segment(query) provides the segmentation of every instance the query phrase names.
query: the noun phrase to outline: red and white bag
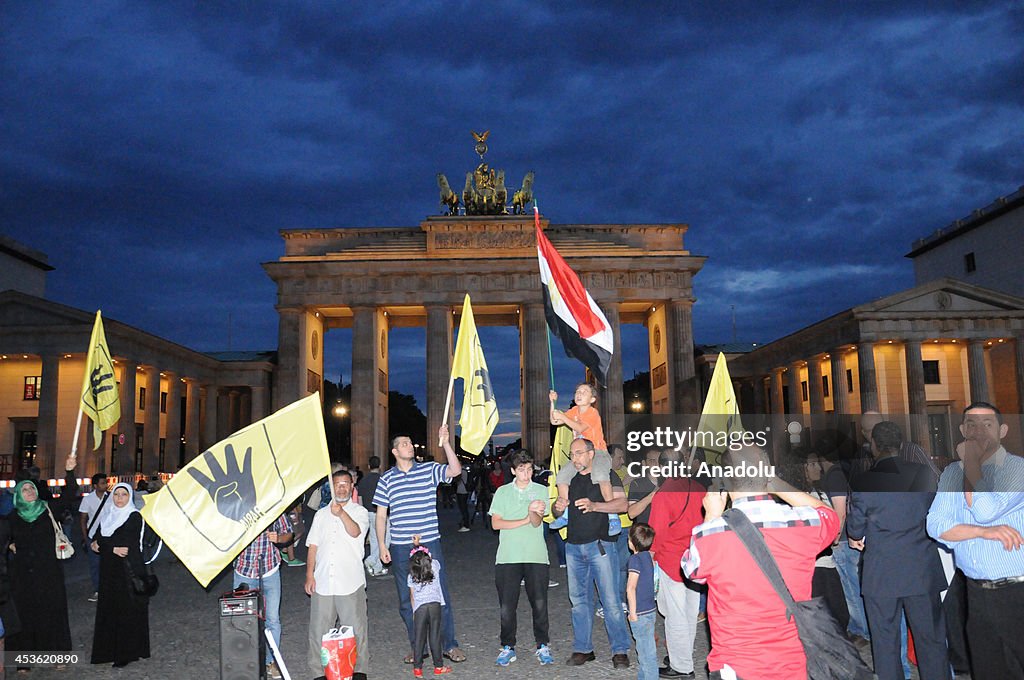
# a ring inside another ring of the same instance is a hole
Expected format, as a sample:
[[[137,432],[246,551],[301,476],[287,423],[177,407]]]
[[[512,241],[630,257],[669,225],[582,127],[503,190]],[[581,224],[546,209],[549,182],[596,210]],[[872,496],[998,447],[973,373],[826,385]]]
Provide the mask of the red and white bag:
[[[322,637],[321,660],[327,680],[351,680],[357,658],[356,642],[352,626],[344,626],[332,629]]]

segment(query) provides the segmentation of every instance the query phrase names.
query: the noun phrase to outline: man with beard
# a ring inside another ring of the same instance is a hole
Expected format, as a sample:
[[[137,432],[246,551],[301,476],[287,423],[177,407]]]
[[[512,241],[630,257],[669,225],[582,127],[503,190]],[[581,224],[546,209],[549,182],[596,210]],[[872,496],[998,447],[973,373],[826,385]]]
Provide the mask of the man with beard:
[[[362,563],[366,535],[369,528],[369,514],[363,506],[352,499],[353,475],[345,469],[332,473],[333,500],[315,514],[306,542],[308,549],[306,572],[305,591],[311,598],[309,633],[309,665],[315,677],[325,676],[320,653],[323,635],[338,624],[353,627],[357,648],[357,658],[353,680],[365,680],[369,662],[366,597],[365,590],[366,578]]]

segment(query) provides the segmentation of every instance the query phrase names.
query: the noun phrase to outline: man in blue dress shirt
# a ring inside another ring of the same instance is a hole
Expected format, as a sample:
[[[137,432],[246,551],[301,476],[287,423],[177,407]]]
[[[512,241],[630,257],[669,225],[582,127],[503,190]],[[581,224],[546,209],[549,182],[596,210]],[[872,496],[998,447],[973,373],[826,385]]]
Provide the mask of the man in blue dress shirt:
[[[975,401],[965,409],[960,429],[964,439],[962,461],[950,464],[942,473],[937,494],[928,514],[928,534],[953,549],[957,566],[966,575],[968,596],[967,630],[973,677],[977,680],[1007,680],[1024,678],[1024,576],[1024,459],[1007,452],[1000,443],[1009,430],[998,409],[989,403]]]

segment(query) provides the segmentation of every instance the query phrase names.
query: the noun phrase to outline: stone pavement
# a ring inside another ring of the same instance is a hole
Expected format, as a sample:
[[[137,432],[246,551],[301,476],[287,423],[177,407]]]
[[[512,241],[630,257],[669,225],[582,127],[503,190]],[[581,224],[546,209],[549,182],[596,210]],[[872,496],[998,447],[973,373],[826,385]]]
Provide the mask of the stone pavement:
[[[494,664],[498,649],[497,597],[493,580],[493,562],[498,537],[476,523],[471,532],[457,533],[457,509],[440,510],[444,548],[450,576],[458,639],[469,659],[454,665],[453,678],[516,678],[522,680],[539,680],[637,677],[634,654],[630,670],[612,670],[607,638],[601,619],[595,619],[594,643],[598,660],[577,668],[563,665],[571,650],[571,631],[565,569],[559,569],[552,550],[551,577],[560,584],[549,591],[551,646],[557,662],[552,666],[540,666],[534,658],[530,612],[525,596],[520,599],[518,660],[506,669]],[[124,677],[139,680],[185,676],[202,680],[219,678],[219,595],[232,586],[229,572],[225,572],[205,591],[178,562],[162,557],[155,566],[161,581],[161,590],[151,603],[150,618],[152,657],[119,670],[89,664],[96,604],[86,601],[91,589],[85,560],[76,555],[67,569],[69,609],[75,651],[81,654],[84,662],[68,670],[34,669],[26,678],[78,679]],[[406,632],[397,611],[397,595],[392,577],[368,579],[368,598],[371,661],[369,679],[412,678],[411,667],[401,662],[408,649]],[[303,590],[304,568],[283,567],[282,652],[292,678],[310,680],[306,659],[309,601]],[[697,678],[706,678],[703,669],[708,647],[708,630],[703,623],[698,630],[696,649]],[[659,657],[664,655],[663,628],[658,621]]]

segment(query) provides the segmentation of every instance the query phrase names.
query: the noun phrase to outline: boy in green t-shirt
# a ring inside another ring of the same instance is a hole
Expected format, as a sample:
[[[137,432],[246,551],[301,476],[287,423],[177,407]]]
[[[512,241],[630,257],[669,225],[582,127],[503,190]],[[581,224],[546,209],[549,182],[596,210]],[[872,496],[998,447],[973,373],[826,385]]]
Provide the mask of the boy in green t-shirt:
[[[535,654],[542,665],[554,664],[554,660],[548,645],[549,636],[547,600],[548,576],[548,552],[542,521],[549,510],[549,493],[547,488],[533,482],[533,457],[528,451],[520,450],[511,455],[510,462],[515,476],[513,482],[499,487],[493,497],[489,511],[493,528],[499,530],[499,544],[496,556],[495,577],[500,609],[500,637],[502,648],[496,660],[498,666],[507,666],[516,660],[515,648],[517,625],[516,614],[520,592],[520,584],[524,581],[532,610],[536,649]]]

